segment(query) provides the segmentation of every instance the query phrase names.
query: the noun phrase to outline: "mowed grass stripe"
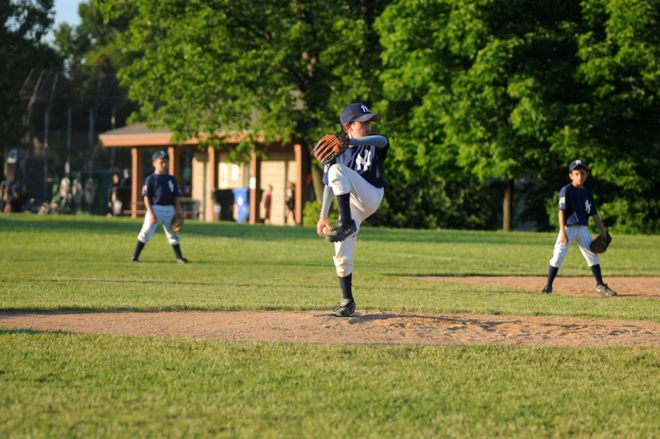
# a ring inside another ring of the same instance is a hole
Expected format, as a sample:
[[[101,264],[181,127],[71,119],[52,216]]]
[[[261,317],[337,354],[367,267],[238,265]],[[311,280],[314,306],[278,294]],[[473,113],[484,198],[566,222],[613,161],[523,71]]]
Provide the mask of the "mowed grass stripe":
[[[412,347],[338,346],[219,342],[139,337],[115,337],[0,330],[3,353],[0,360],[0,436],[50,437],[85,436],[123,437],[134,436],[315,437],[472,437],[498,436],[515,437],[546,436],[651,437],[657,434],[660,413],[658,364],[660,360],[658,349],[568,349],[476,347]]]
[[[0,310],[120,309],[141,310],[204,310],[269,309],[318,310],[331,309],[339,299],[339,287],[332,263],[332,246],[318,239],[311,228],[254,226],[220,223],[209,224],[188,222],[181,246],[193,263],[183,266],[175,264],[172,252],[160,230],[146,247],[140,264],[128,263],[140,225],[140,220],[88,217],[53,217],[0,214],[0,264]],[[365,228],[360,234],[356,253],[354,287],[359,309],[365,310],[522,315],[552,315],[594,318],[660,321],[660,301],[650,297],[603,300],[597,297],[542,296],[512,288],[494,288],[422,280],[409,276],[422,275],[544,275],[555,238],[551,233],[514,233],[438,230],[432,231]],[[615,236],[615,245],[603,258],[604,276],[660,275],[660,237]],[[589,271],[577,248],[572,248],[559,276],[590,276]]]

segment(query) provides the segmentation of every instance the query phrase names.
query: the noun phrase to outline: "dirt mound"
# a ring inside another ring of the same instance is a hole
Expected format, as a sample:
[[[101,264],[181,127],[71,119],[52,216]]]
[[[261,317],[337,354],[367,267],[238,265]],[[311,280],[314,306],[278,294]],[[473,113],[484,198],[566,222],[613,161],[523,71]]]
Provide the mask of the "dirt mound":
[[[583,347],[646,346],[660,347],[660,323],[579,319],[560,317],[527,317],[448,314],[420,314],[369,312],[349,318],[337,318],[327,312],[240,311],[236,312],[52,312],[30,313],[0,313],[0,327],[37,330],[120,335],[172,336],[196,339],[217,339],[239,341],[255,340],[273,342],[355,344],[482,345],[579,346]]]
[[[540,292],[545,285],[546,277],[481,276],[465,276],[461,277],[447,276],[422,276],[418,279],[463,283],[499,288],[512,288],[530,292]],[[660,278],[656,277],[607,277],[605,280],[611,289],[618,293],[618,298],[637,297],[647,296],[660,298]],[[557,277],[553,284],[553,294],[590,297],[599,298],[596,292],[594,279],[590,277]]]

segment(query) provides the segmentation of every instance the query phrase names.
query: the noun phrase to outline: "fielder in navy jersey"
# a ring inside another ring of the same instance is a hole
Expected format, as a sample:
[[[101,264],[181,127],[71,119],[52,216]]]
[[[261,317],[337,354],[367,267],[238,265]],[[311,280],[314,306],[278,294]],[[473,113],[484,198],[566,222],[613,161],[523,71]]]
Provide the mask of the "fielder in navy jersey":
[[[579,160],[574,160],[569,165],[569,176],[571,183],[561,188],[559,195],[559,233],[555,245],[553,255],[550,261],[546,286],[542,289],[542,293],[550,294],[553,290],[553,282],[568,251],[571,242],[576,241],[596,280],[596,292],[602,296],[607,297],[618,294],[609,288],[603,281],[601,271],[599,256],[590,250],[592,239],[588,227],[589,217],[593,217],[594,221],[600,232],[601,236],[607,236],[606,230],[598,214],[592,193],[584,187],[584,183],[588,177],[589,173],[588,168],[585,163]]]
[[[170,229],[175,213],[180,212],[180,205],[179,201],[180,193],[176,179],[167,173],[168,167],[168,154],[164,151],[158,151],[152,157],[153,164],[155,172],[145,178],[142,193],[146,209],[144,223],[138,235],[136,248],[131,259],[134,262],[139,262],[139,256],[147,242],[151,239],[159,223],[163,224],[164,232],[174,251],[177,263],[185,263],[189,261],[182,255],[179,235]]]
[[[342,299],[339,306],[335,309],[335,316],[348,317],[355,312],[356,306],[352,293],[352,280],[354,247],[361,223],[378,209],[383,199],[385,186],[384,164],[389,146],[388,140],[383,136],[371,134],[371,122],[380,121],[380,116],[372,113],[366,105],[359,103],[352,103],[345,107],[340,118],[341,125],[350,140],[348,149],[331,162],[325,165],[323,177],[324,191],[320,216],[317,226],[317,234],[334,243],[334,263],[342,291]],[[333,196],[337,198],[339,209],[339,220],[334,230],[327,219]]]

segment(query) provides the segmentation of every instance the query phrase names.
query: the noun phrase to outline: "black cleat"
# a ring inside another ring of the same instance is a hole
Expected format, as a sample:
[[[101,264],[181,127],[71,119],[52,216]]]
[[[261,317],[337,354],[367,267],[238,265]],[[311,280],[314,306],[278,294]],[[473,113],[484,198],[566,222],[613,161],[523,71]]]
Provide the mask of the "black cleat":
[[[352,300],[343,299],[338,307],[334,311],[335,316],[340,317],[348,317],[355,313],[356,307],[356,303]]]
[[[614,290],[610,289],[607,284],[602,284],[597,286],[596,291],[601,297],[609,297],[616,296],[617,294]]]
[[[552,287],[546,287],[548,286],[544,287],[541,293],[546,294],[551,294],[553,291]]]
[[[131,262],[137,263],[141,262],[139,260],[139,258],[137,258],[133,256],[132,258],[131,256]]]
[[[187,258],[183,257],[179,258],[176,258],[176,262],[180,264],[185,264],[189,262]]]
[[[357,232],[357,228],[355,223],[352,219],[351,222],[346,224],[340,223],[342,222],[337,223],[337,227],[332,230],[326,237],[327,241],[332,242],[341,242],[353,235]]]

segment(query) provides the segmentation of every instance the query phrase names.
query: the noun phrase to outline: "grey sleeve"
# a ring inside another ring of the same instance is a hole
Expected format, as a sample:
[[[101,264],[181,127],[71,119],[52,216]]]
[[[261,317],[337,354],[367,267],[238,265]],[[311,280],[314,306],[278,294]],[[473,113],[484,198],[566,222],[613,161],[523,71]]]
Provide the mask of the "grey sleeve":
[[[320,211],[320,219],[327,218],[329,213],[330,207],[332,203],[333,194],[331,186],[325,186],[324,189],[322,203]]]
[[[389,143],[386,137],[379,135],[371,135],[365,137],[350,139],[350,145],[356,146],[365,145],[374,145],[379,148],[383,148]]]

